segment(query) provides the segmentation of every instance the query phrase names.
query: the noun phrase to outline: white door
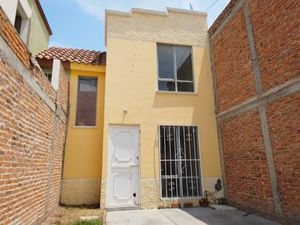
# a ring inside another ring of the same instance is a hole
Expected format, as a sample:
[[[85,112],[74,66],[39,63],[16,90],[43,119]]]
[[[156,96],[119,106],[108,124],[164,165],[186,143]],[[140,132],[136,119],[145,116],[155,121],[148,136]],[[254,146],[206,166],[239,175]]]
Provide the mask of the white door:
[[[108,153],[109,157],[108,168],[108,194],[107,198],[108,202],[108,207],[136,207],[139,203],[139,168],[139,128],[136,126],[110,126],[109,137]]]

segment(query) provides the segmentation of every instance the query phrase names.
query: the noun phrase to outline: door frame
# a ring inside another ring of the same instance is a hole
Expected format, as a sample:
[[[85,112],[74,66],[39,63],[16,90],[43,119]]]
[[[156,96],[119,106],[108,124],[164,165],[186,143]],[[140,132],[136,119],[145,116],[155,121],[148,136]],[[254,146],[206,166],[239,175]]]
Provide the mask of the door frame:
[[[107,171],[106,190],[106,208],[136,208],[134,207],[140,208],[141,204],[141,168],[140,164],[141,160],[141,125],[139,124],[125,124],[109,123],[108,126],[107,145]],[[137,173],[137,187],[138,195],[136,199],[137,199],[137,204],[134,206],[114,206],[110,205],[108,195],[110,193],[108,188],[110,187],[108,178],[112,177],[111,176],[110,169],[111,160],[110,159],[110,150],[109,146],[110,130],[114,127],[136,127],[138,130],[138,152],[137,150],[138,156],[138,161],[137,159],[138,164]]]

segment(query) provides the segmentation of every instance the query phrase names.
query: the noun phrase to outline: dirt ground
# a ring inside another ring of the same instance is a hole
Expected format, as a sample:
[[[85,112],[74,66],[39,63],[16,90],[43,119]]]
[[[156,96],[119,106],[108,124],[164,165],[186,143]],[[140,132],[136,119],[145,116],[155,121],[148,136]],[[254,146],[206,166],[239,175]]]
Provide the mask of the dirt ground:
[[[99,219],[102,220],[103,216],[103,210],[98,209],[100,208],[93,209],[85,208],[65,207],[59,207],[59,209],[46,221],[41,225],[66,225],[70,223],[80,219],[81,216],[99,216]]]

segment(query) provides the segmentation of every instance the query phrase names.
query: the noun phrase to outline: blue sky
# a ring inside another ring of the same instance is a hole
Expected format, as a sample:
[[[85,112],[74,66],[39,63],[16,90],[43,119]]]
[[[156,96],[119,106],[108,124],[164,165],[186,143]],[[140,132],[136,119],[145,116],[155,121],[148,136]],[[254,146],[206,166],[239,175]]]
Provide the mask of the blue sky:
[[[208,12],[208,26],[210,26],[216,18],[231,0],[40,0],[53,32],[53,34],[50,40],[50,46],[57,46],[77,48],[92,49],[104,51],[105,50],[104,41],[104,15],[105,9],[110,9],[122,11],[127,11],[132,8],[141,8],[165,11],[166,7],[173,7],[187,9],[191,8],[189,7],[190,1],[194,10]],[[210,10],[206,10],[211,6]]]

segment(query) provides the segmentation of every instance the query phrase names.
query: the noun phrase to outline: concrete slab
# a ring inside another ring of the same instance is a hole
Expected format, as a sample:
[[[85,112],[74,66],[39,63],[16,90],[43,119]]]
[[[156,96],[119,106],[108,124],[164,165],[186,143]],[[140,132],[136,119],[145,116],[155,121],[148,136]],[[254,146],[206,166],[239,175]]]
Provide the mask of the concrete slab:
[[[185,212],[194,217],[208,225],[279,225],[279,223],[273,222],[261,217],[254,214],[250,214],[246,216],[245,217],[246,213],[242,211],[238,210],[230,211],[219,211],[209,208],[192,208],[188,209],[184,209],[184,213]]]
[[[251,214],[247,216],[243,216],[247,213],[237,210],[231,211],[217,211],[210,208],[188,208],[186,209],[163,209],[159,210],[155,209],[147,210],[139,210],[117,211],[113,211],[107,212],[106,219],[106,224],[109,225],[242,225],[279,225],[279,224],[268,220],[258,216]]]
[[[157,209],[152,209],[150,210],[139,210],[117,211],[113,211],[107,212],[106,219],[106,224],[109,225],[175,225]]]

